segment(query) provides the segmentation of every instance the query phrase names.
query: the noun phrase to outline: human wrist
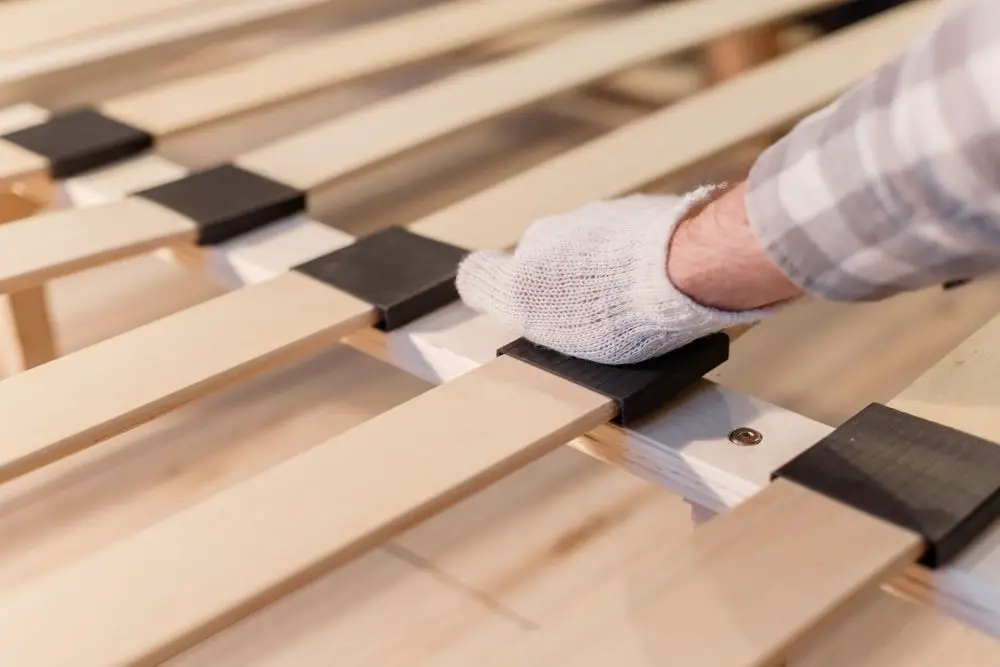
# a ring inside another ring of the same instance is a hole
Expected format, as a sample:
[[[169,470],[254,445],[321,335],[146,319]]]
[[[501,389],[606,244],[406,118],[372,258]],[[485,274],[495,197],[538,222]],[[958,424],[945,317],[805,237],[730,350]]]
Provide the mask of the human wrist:
[[[678,290],[692,300],[704,306],[726,311],[740,311],[769,307],[798,296],[801,290],[785,276],[760,245],[750,228],[745,207],[745,184],[741,182],[733,186],[724,186],[711,193],[708,198],[694,205],[677,225],[668,245],[666,267],[668,278]]]

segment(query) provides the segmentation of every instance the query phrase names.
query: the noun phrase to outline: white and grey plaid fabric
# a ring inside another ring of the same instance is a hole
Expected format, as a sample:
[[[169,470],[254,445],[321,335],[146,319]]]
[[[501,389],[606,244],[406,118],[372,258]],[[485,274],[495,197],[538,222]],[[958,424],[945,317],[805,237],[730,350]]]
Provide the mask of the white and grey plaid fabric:
[[[776,263],[806,291],[830,300],[868,301],[959,278],[969,278],[1000,269],[1000,0],[951,0],[930,32],[920,36],[907,50],[860,82],[834,103],[807,118],[757,160],[748,177],[747,209],[753,230]]]

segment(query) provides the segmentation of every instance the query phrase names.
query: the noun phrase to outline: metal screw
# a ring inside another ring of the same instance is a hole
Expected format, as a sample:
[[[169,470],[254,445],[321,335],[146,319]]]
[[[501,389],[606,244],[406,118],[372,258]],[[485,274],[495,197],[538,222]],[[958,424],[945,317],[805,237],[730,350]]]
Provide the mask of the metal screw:
[[[760,443],[763,437],[760,432],[750,428],[745,427],[741,427],[731,431],[728,437],[731,442],[740,446],[754,446]]]

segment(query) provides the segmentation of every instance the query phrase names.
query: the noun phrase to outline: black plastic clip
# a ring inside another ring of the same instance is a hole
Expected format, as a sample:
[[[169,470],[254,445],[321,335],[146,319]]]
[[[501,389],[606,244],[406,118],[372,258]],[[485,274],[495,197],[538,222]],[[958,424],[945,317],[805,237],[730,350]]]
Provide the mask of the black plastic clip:
[[[933,569],[948,563],[981,534],[1000,514],[1000,445],[880,404],[871,404],[820,441],[782,466],[772,474],[772,478],[784,478],[859,510],[921,535],[928,546],[919,563]]]
[[[294,269],[365,301],[373,306],[381,316],[377,328],[387,331],[398,328],[458,299],[455,280],[459,263],[468,254],[467,250],[423,236],[399,227],[391,227],[357,240],[350,245],[304,263]]]
[[[152,134],[110,118],[91,108],[78,108],[55,114],[45,122],[5,134],[3,139],[35,153],[47,159],[49,163],[49,171],[53,178],[67,178],[144,152],[152,148],[154,140]]]
[[[190,174],[183,178],[147,189],[134,195],[157,203],[191,219],[199,229],[198,245],[218,244],[281,219],[305,211],[306,195],[301,191],[230,164],[225,164]]]
[[[692,385],[707,373],[726,361],[729,353],[729,336],[719,332],[698,339],[658,357],[639,363],[624,365],[605,365],[565,355],[520,338],[499,349],[497,354],[510,356],[537,367],[612,399],[619,409],[613,423],[626,426],[637,422]]]

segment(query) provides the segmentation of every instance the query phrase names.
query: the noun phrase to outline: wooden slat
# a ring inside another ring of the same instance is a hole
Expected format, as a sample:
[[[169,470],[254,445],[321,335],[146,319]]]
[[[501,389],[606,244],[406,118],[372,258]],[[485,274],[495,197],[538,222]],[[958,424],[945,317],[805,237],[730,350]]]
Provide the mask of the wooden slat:
[[[479,198],[471,198],[425,218],[416,228],[422,234],[468,248],[486,249],[510,246],[532,221],[543,215],[580,206],[586,202],[631,191],[684,166],[689,165],[794,120],[825,104],[904,48],[910,39],[928,25],[937,12],[938,2],[917,0],[813,43],[795,52],[760,66],[740,77],[699,93],[664,110],[629,124],[528,172],[491,187]],[[497,223],[470,225],[460,221],[481,220],[488,208],[482,205],[486,196],[505,204]],[[823,77],[811,75],[822,70]],[[515,231],[510,224],[521,223]]]
[[[744,24],[767,20],[808,4],[812,0],[771,0],[748,5],[740,0],[691,0],[649,9],[524,54],[476,68],[350,114],[239,156],[233,162],[238,166],[307,191],[444,136],[665,53],[675,51]],[[144,217],[122,218],[114,212],[120,203],[109,204],[105,231],[88,228],[82,214],[57,212],[58,221],[46,216],[24,220],[0,229],[0,247],[17,247],[3,235],[17,235],[19,242],[32,248],[30,257],[23,255],[19,261],[38,268],[34,275],[46,280],[101,263],[103,257],[121,258],[135,252],[144,252],[156,243],[156,230],[144,228]],[[8,292],[38,283],[10,268],[0,280],[0,291]],[[723,145],[747,126],[741,125],[738,131],[713,137],[717,145]],[[50,258],[45,251],[45,242],[58,244],[61,253]],[[837,89],[837,78],[830,79],[823,92]],[[177,242],[172,229],[162,244]],[[856,74],[864,67],[844,68],[844,74]],[[144,238],[141,245],[132,243],[136,235]],[[118,242],[124,236],[131,246],[127,247]],[[774,110],[764,122],[774,123]],[[638,161],[640,168],[649,169],[648,162]],[[799,110],[792,104],[785,115]],[[730,98],[746,93],[729,91]],[[116,225],[126,226],[128,231],[116,230]],[[815,103],[814,98],[803,96],[808,103]]]
[[[39,78],[112,58],[138,53],[168,44],[176,44],[224,31],[252,25],[259,26],[270,20],[304,11],[327,4],[332,0],[246,0],[218,3],[201,0],[186,12],[179,11],[163,12],[153,21],[129,21],[69,40],[43,44],[44,48],[33,49],[17,54],[8,54],[0,64],[0,89],[28,84]],[[130,7],[135,6],[141,9],[146,6],[129,2]]]
[[[326,38],[313,40],[259,59],[132,93],[100,104],[103,113],[148,131],[159,137],[182,131],[251,109],[256,109],[327,86],[441,54],[537,21],[607,3],[612,0],[561,0],[539,3],[528,0],[462,0],[443,2],[421,10],[369,24]]]
[[[189,219],[166,208],[140,198],[127,198],[106,206],[61,210],[0,226],[0,284],[5,292],[14,292],[41,285],[48,280],[98,264],[114,261],[161,247],[196,239],[197,229]]]
[[[98,0],[82,3],[71,0],[30,0],[0,5],[0,27],[3,31],[0,53],[9,56],[23,50],[72,37],[84,35],[88,32],[139,19],[155,19],[158,13],[197,4],[200,0],[145,0],[141,2],[131,2],[116,0]]]
[[[386,20],[375,22],[325,38],[317,39],[257,59],[125,94],[96,105],[103,114],[148,132],[158,139],[248,111],[255,110],[328,86],[441,54],[532,22],[612,1],[608,0],[561,0],[542,5],[528,0],[468,0],[464,2],[448,2]],[[13,144],[0,140],[0,184],[17,182],[46,164],[43,159]]]
[[[131,664],[162,659],[329,567],[398,529],[556,447],[574,435],[609,420],[615,411],[610,400],[511,359],[503,358],[451,384],[435,388],[317,448],[311,450],[191,509],[10,593],[0,600],[0,662],[26,667],[71,663],[79,665]],[[463,443],[443,458],[413,443]],[[368,470],[383,470],[378,493],[373,494]],[[448,419],[427,419],[424,415],[450,413]],[[383,475],[400,474],[398,484]],[[509,387],[520,387],[513,402]]]
[[[573,636],[571,649],[544,657],[567,666],[601,665],[600,657],[615,656],[620,663],[636,667],[655,664],[669,656],[686,664],[734,667],[767,665],[818,619],[798,615],[801,605],[823,601],[816,588],[839,576],[846,566],[886,552],[877,537],[843,543],[839,562],[830,562],[820,553],[799,553],[819,535],[836,537],[838,516],[851,528],[873,520],[845,508],[809,507],[806,498],[818,497],[787,483],[776,483],[727,515],[703,527],[676,555],[682,559],[708,541],[726,539],[728,553],[739,554],[742,561],[734,566],[727,558],[702,558],[680,577],[659,584],[657,592],[639,608],[630,610],[629,618],[598,626],[587,636]],[[1000,367],[1000,317],[990,322],[889,403],[891,407],[994,441],[1000,420],[1000,392],[994,379]],[[787,600],[768,592],[779,589],[767,577],[753,574],[761,558],[774,553],[774,544],[783,544],[780,589],[787,592]],[[766,516],[766,507],[773,503],[794,503],[803,508],[797,520],[777,517],[757,525],[754,517]],[[714,585],[725,607],[713,610],[701,602],[705,596],[689,595],[692,586]],[[721,620],[735,625],[722,633],[732,641],[709,643],[698,638],[715,636]],[[863,582],[861,578],[835,582],[835,589],[845,596]],[[964,558],[977,559],[992,551],[993,544],[979,543]],[[877,532],[887,538],[901,531],[883,524]],[[1000,575],[996,567],[987,567],[982,574],[994,579]],[[1000,659],[1000,642],[990,651],[993,661]],[[763,641],[765,627],[781,630]],[[865,577],[864,581],[883,581],[882,575]],[[653,628],[670,628],[670,633],[648,631]],[[978,653],[983,643],[975,638]]]
[[[662,576],[646,583],[653,592],[630,608],[628,617],[597,624],[585,636],[575,636],[564,650],[531,657],[524,665],[557,664],[578,667],[607,664],[610,657],[629,667],[648,667],[669,658],[697,667],[768,667],[781,661],[790,646],[849,604],[913,563],[923,550],[920,536],[857,512],[789,482],[778,481],[731,512],[698,528],[694,536],[674,551]]]
[[[303,318],[277,318],[275,326],[283,328],[276,342],[244,323],[271,311],[283,311],[295,294],[262,284],[252,288],[254,295],[231,294],[184,316],[183,327],[167,319],[104,343],[84,356],[64,357],[0,384],[0,407],[12,416],[0,422],[0,470],[5,475],[22,474],[37,465],[96,443],[95,431],[106,437],[139,422],[147,411],[179,393],[179,379],[175,374],[145,366],[108,373],[108,366],[173,347],[198,372],[189,379],[194,385],[183,394],[188,399],[237,375],[229,365],[250,366],[250,356],[231,357],[214,353],[227,326],[235,339],[249,336],[238,354],[270,358],[284,347],[311,340],[321,319],[325,330],[343,335],[364,328],[370,321],[359,317],[356,301],[327,287],[328,299],[343,305],[326,307]],[[731,85],[724,94],[716,90],[662,112],[654,123],[646,121],[573,151],[467,201],[439,216],[417,223],[413,229],[448,242],[476,247],[483,237],[470,239],[468,220],[476,220],[486,232],[491,245],[513,245],[527,222],[538,215],[546,192],[553,207],[565,204],[565,197],[600,197],[612,188],[639,184],[624,179],[651,179],[675,165],[653,149],[671,130],[679,137],[695,136],[714,108],[718,114],[743,105],[748,96],[746,81],[754,80],[784,92],[789,107],[815,102],[819,92],[831,95],[851,78],[846,75],[862,76],[865,67],[845,67],[840,81],[831,71],[828,87],[817,90],[800,86],[778,87],[794,75],[797,79],[813,62],[809,57],[785,61],[783,67],[768,67]],[[62,387],[83,383],[89,388],[86,408],[69,414],[71,418],[44,418],[37,412],[6,408],[32,396],[45,395],[47,385]],[[892,52],[890,31],[869,26],[838,38],[834,44],[842,53],[865,47],[873,58]],[[722,148],[724,139],[734,142],[785,119],[788,112],[768,105],[772,112],[744,113],[746,122],[721,139],[700,146],[707,153]],[[915,4],[879,22],[881,27],[898,29],[897,44],[934,5]],[[697,141],[677,149],[677,160],[697,159]],[[838,49],[827,46],[808,53],[815,59],[817,52],[837,63]],[[143,385],[130,393],[127,403],[121,404],[121,386]],[[0,248],[8,231],[21,223],[0,227]],[[304,282],[286,276],[273,279],[283,284]],[[593,169],[610,163],[623,165],[619,170]],[[184,332],[184,344],[174,337],[178,328]],[[478,215],[454,215],[474,208]],[[317,254],[333,249],[310,246]],[[122,382],[131,372],[135,382]],[[88,214],[102,209],[90,206]],[[351,240],[344,234],[342,244]]]
[[[0,382],[0,433],[0,481],[16,476],[114,435],[238,379],[293,360],[336,341],[348,332],[375,322],[374,310],[367,304],[330,289],[302,275],[290,273],[279,279],[206,303],[100,343]],[[143,387],[121,379],[132,375],[157,379]],[[178,351],[200,349],[200,355],[179,359]],[[84,379],[99,366],[100,373],[92,377],[99,387]],[[275,307],[259,309],[261,299]],[[70,383],[61,382],[60,377],[74,378]],[[240,333],[231,335],[234,324]]]
[[[743,26],[769,21],[816,4],[810,0],[773,0],[748,3],[731,0],[686,0],[648,9],[637,14],[613,20],[504,61],[469,70],[415,92],[379,103],[355,116],[341,119],[242,155],[235,160],[237,164],[302,189],[312,189],[378,161],[451,133],[659,56],[670,54]],[[340,149],[331,155],[321,155],[315,147],[337,145]]]

